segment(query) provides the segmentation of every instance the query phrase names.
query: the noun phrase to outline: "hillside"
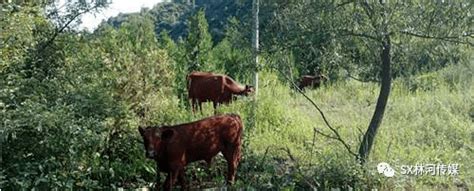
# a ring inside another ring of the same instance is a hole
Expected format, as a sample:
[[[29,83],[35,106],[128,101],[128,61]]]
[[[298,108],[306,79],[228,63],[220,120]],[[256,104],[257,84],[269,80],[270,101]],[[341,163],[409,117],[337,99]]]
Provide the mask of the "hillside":
[[[205,10],[206,17],[209,24],[209,30],[215,43],[219,42],[224,36],[227,23],[230,18],[235,17],[242,21],[247,18],[249,13],[251,13],[251,0],[225,1],[227,0],[197,0],[194,6],[184,1],[178,1],[158,3],[151,9],[145,9],[138,13],[123,14],[117,15],[119,16],[109,18],[106,23],[111,25],[117,27],[129,17],[133,15],[145,15],[149,14],[154,19],[155,25],[155,31],[157,35],[163,30],[168,31],[173,40],[186,37],[187,33],[187,21],[190,15],[194,14],[198,10]]]

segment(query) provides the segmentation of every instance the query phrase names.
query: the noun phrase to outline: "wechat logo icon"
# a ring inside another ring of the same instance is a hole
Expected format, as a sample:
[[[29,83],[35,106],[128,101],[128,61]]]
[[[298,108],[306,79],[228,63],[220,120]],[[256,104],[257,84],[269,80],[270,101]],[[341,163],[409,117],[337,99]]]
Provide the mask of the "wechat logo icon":
[[[377,170],[379,174],[382,174],[387,177],[393,177],[395,175],[395,171],[388,163],[382,162],[377,165]]]

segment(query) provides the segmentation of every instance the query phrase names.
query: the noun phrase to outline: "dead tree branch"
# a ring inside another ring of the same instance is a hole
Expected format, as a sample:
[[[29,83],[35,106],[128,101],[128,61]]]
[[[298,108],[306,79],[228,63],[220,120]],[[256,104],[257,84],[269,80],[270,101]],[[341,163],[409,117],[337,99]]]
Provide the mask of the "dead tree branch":
[[[312,190],[316,190],[317,186],[319,186],[319,183],[317,182],[312,183],[309,179],[308,181],[308,177],[303,174],[305,173],[302,172],[299,164],[295,157],[293,156],[289,148],[287,146],[285,149],[281,148],[281,150],[284,150],[287,154],[290,159],[295,165],[297,172],[303,179],[306,183],[307,184],[311,187]],[[316,183],[316,187],[315,185]]]
[[[380,83],[380,81],[368,79],[366,80],[361,79],[353,76],[350,71],[346,68],[343,69],[346,70],[347,74],[348,77],[357,81],[363,82],[365,83],[369,82]]]
[[[313,128],[314,132],[323,136],[330,139],[334,139],[337,140],[338,138],[324,133],[316,128]]]
[[[334,135],[333,139],[338,140],[346,149],[350,154],[356,157],[358,156],[357,154],[352,151],[350,145],[345,142],[341,137],[339,133],[336,129],[331,126],[326,117],[322,111],[316,103],[304,93],[292,79],[289,79],[289,77],[277,68],[273,68],[276,70],[290,82],[292,86],[310,102],[318,111],[327,127],[329,128]],[[330,136],[326,134],[328,138],[333,136]]]

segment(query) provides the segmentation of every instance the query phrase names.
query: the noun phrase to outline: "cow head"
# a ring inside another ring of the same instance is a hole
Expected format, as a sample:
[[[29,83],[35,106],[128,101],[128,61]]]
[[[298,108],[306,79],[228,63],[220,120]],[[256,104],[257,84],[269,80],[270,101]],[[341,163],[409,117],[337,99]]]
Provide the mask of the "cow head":
[[[139,127],[139,131],[143,139],[147,158],[154,159],[156,159],[161,148],[161,146],[171,139],[174,135],[175,134],[174,130],[169,129],[165,129],[153,127],[147,127],[145,128]]]
[[[326,76],[322,74],[320,76],[320,81],[324,83],[324,82],[329,81],[329,78]]]
[[[247,96],[248,95],[251,93],[253,93],[255,91],[254,87],[249,85],[245,85],[245,88],[242,94],[243,95]]]

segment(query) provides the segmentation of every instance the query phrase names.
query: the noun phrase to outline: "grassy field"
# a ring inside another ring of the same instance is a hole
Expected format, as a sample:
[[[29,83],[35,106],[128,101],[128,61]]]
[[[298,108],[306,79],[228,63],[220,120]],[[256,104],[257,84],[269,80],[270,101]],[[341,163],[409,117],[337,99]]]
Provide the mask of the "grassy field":
[[[409,79],[400,78],[394,80],[386,112],[367,163],[363,168],[340,142],[314,133],[313,127],[333,137],[332,132],[327,128],[317,110],[299,93],[294,90],[275,73],[268,71],[261,72],[260,87],[255,107],[252,97],[242,97],[230,105],[220,106],[217,113],[238,113],[244,121],[245,129],[244,136],[243,159],[238,169],[236,187],[252,190],[306,190],[316,187],[320,189],[341,188],[345,189],[368,190],[375,188],[382,190],[439,190],[474,189],[474,165],[471,161],[474,157],[474,89],[473,85],[474,62],[465,65],[450,66],[439,71],[416,76]],[[73,151],[69,158],[61,158],[59,163],[48,154],[46,160],[40,158],[35,162],[23,161],[11,169],[20,169],[10,173],[17,176],[10,179],[0,174],[0,185],[13,181],[11,188],[36,188],[40,190],[52,187],[94,189],[117,188],[136,188],[146,186],[155,181],[155,162],[145,158],[141,138],[137,130],[139,120],[133,117],[127,118],[117,137],[108,142],[109,127],[114,127],[112,120],[103,122],[82,120],[76,123],[65,108],[38,113],[33,121],[53,121],[42,125],[49,131],[30,129],[39,141],[47,134],[46,140],[57,140],[47,147],[41,145],[27,152],[38,154],[36,150],[52,150],[61,153],[65,147]],[[335,128],[353,152],[357,152],[360,140],[368,125],[374,109],[379,89],[379,84],[340,79],[315,90],[307,90],[306,94],[321,108],[331,125]],[[143,104],[151,105],[147,120],[150,124],[159,125],[184,123],[213,115],[212,104],[204,104],[204,112],[193,115],[188,107],[183,107],[176,96],[156,93]],[[224,185],[226,166],[222,156],[218,156],[209,172],[202,164],[197,163],[187,166],[187,176],[193,188],[210,188]],[[459,175],[429,176],[401,175],[401,165],[413,165],[417,164],[459,164]],[[394,177],[385,177],[377,172],[376,167],[379,162],[387,162],[397,171]],[[109,148],[111,159],[101,156],[102,147]],[[61,130],[65,133],[51,134],[49,130]],[[36,108],[26,105],[24,111]],[[71,140],[82,144],[70,145]],[[21,118],[30,120],[29,116]]]
[[[338,186],[358,181],[365,185],[358,188],[375,186],[384,189],[438,189],[473,188],[474,180],[473,150],[474,132],[474,100],[473,75],[474,67],[472,63],[468,65],[452,66],[437,72],[423,75],[410,79],[398,79],[394,81],[391,94],[383,123],[379,131],[365,172],[360,171],[354,159],[338,141],[326,138],[318,134],[313,138],[313,128],[317,128],[327,134],[332,135],[315,108],[301,95],[282,83],[274,74],[268,72],[262,73],[262,86],[259,93],[256,120],[249,117],[252,110],[250,98],[243,98],[233,104],[220,108],[219,113],[235,112],[240,114],[246,122],[246,132],[245,139],[248,144],[244,151],[248,157],[257,160],[253,162],[244,162],[239,173],[242,183],[261,184],[267,188],[298,188],[298,180],[302,185],[313,183],[317,185]],[[323,111],[331,125],[337,129],[343,138],[351,147],[352,151],[357,152],[359,142],[367,127],[375,106],[379,86],[374,83],[364,83],[352,80],[333,83],[318,89],[305,92]],[[415,165],[418,164],[459,164],[459,176],[405,175],[400,174],[400,165]],[[387,178],[377,173],[376,166],[380,162],[388,162],[397,172],[395,177]],[[211,106],[206,104],[204,115],[212,113]],[[251,165],[264,167],[254,167],[252,174]],[[294,159],[290,159],[289,152]]]

